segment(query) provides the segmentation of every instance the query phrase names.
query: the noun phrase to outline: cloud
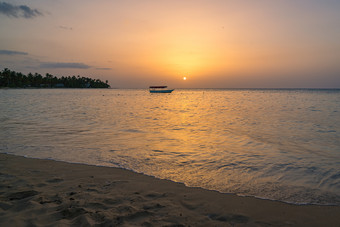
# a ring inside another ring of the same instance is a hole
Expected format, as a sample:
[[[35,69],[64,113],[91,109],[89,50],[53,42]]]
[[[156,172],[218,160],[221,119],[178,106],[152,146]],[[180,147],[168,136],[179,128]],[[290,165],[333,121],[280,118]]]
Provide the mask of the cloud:
[[[73,30],[73,28],[71,27],[63,26],[59,26],[60,29],[67,30]]]
[[[111,70],[113,68],[96,68],[96,70]]]
[[[44,62],[46,63],[41,63],[40,66],[42,68],[70,68],[83,69],[87,69],[92,67],[83,63],[67,63],[51,62]]]
[[[0,14],[3,14],[9,17],[13,17],[18,18],[20,17],[30,19],[28,18],[33,18],[39,16],[43,16],[43,13],[36,9],[32,9],[29,7],[25,5],[13,5],[9,3],[4,2],[0,2]]]
[[[7,50],[0,50],[0,55],[28,55],[28,53],[24,52],[15,51]]]

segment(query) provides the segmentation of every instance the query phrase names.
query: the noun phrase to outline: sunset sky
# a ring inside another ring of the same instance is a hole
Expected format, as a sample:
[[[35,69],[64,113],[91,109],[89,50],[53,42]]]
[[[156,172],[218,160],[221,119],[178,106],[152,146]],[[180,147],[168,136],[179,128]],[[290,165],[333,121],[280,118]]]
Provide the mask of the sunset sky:
[[[340,0],[257,0],[242,0],[238,1],[226,0],[93,0],[13,0],[0,2],[0,70],[7,68],[23,73],[36,72],[43,74],[48,73],[58,76],[79,75],[108,80],[113,88],[144,88],[150,85],[168,85],[175,88],[278,88],[282,87],[295,88],[340,88]]]

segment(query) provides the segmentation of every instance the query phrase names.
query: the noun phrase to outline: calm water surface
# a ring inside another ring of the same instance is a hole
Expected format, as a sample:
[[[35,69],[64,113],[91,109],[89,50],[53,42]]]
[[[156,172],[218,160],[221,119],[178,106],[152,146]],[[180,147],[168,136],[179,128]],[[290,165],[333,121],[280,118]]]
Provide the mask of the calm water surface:
[[[176,90],[171,94],[149,94],[147,90],[128,90],[44,89],[0,90],[0,152],[39,158],[61,160],[70,162],[119,167],[178,182],[182,182],[189,186],[194,186],[242,195],[259,197],[295,203],[340,204],[340,90]]]

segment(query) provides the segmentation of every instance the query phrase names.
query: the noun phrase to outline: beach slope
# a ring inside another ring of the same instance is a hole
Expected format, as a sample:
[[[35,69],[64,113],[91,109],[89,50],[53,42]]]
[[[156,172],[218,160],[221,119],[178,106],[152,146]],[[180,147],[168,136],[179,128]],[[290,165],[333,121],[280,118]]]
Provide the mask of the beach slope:
[[[100,167],[45,160],[33,159],[4,154],[0,154],[0,226],[340,226],[340,207],[334,206],[297,205],[220,193],[197,188],[190,188],[178,183],[158,179],[118,168]]]

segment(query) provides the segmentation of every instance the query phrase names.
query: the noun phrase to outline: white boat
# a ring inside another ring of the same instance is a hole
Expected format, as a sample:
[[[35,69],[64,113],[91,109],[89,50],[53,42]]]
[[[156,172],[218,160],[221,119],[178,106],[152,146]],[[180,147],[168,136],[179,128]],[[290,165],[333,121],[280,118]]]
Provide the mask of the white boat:
[[[150,86],[149,89],[150,93],[170,93],[175,89],[167,89],[167,86]]]

